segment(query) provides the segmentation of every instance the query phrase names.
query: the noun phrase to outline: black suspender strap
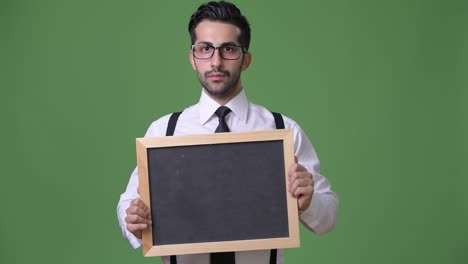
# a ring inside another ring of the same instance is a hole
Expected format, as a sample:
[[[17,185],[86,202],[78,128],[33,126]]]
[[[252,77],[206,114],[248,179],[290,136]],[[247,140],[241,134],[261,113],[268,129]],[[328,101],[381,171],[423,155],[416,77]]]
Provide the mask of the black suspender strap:
[[[174,112],[170,117],[167,128],[166,132],[166,136],[173,136],[177,122],[179,117],[182,112]],[[177,258],[175,255],[171,255],[170,258],[170,264],[177,264]]]
[[[269,264],[276,264],[277,262],[277,249],[271,249],[270,257],[270,261]]]
[[[275,120],[276,128],[279,129],[284,129],[285,127],[283,118],[281,114],[280,113],[272,112],[273,115]],[[271,249],[270,255],[270,259],[269,264],[276,264],[277,262],[277,249]]]
[[[281,114],[280,113],[272,112],[271,112],[273,115],[275,120],[276,128],[279,129],[284,129],[285,127],[283,118]]]
[[[179,117],[182,112],[174,112],[170,117],[167,128],[166,132],[166,136],[173,136],[177,122]]]
[[[177,122],[179,117],[182,112],[174,112],[170,117],[167,128],[166,132],[166,136],[173,136]],[[281,114],[280,113],[272,112],[273,115],[275,120],[276,128],[279,129],[284,129],[285,127],[283,118]],[[270,255],[270,259],[269,264],[276,264],[277,262],[277,249],[271,249]],[[171,255],[170,258],[170,264],[177,264],[177,259],[175,255]]]
[[[177,259],[175,255],[171,255],[170,258],[170,264],[177,264]]]

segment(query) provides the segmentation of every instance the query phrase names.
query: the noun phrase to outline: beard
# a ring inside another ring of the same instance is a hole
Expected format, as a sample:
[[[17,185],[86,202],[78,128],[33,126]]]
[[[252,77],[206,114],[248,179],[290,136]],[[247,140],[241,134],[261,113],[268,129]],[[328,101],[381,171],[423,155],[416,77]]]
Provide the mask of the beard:
[[[225,71],[217,69],[212,69],[214,70],[208,71],[203,74],[197,71],[198,77],[201,84],[204,88],[207,93],[213,97],[222,99],[226,98],[230,96],[235,92],[240,79],[241,68],[238,70],[232,73],[228,71]],[[208,82],[208,76],[215,73],[219,73],[224,75],[226,79],[225,81],[213,82]]]

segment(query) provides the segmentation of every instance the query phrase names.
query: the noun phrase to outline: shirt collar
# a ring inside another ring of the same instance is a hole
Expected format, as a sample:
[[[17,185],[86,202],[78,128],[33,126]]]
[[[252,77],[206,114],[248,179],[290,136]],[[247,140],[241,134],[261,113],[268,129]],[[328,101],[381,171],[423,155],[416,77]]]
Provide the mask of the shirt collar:
[[[230,108],[233,114],[237,116],[242,122],[247,122],[248,107],[249,103],[245,92],[243,88],[239,93],[225,105]],[[221,105],[206,94],[203,88],[202,91],[199,104],[200,108],[200,123],[203,125],[213,116],[215,112]]]

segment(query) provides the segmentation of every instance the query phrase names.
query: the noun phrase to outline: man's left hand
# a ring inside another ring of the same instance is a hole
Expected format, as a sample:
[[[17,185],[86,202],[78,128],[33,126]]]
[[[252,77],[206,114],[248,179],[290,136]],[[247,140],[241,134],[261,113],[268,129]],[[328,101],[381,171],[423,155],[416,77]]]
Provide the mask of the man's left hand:
[[[299,211],[303,211],[307,209],[311,202],[314,191],[314,186],[313,175],[310,173],[302,166],[297,162],[297,157],[295,157],[295,161],[290,168],[288,175],[289,179],[289,183],[288,188],[289,192],[293,197],[297,198],[298,208]]]

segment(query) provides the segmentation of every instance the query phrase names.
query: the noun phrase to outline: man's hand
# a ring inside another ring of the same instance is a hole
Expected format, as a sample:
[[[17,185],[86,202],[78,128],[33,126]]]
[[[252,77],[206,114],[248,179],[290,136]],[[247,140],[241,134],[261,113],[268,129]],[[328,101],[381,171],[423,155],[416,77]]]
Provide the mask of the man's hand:
[[[126,211],[127,215],[125,219],[127,228],[127,230],[133,234],[140,239],[142,238],[142,230],[148,228],[151,224],[151,216],[149,208],[139,199],[134,199],[129,206]]]
[[[293,197],[297,198],[298,206],[298,210],[302,211],[306,210],[309,206],[311,202],[314,191],[314,183],[312,174],[310,173],[302,166],[297,162],[297,157],[295,157],[295,162],[290,168],[288,175],[289,179],[289,183],[288,188],[289,192]]]

